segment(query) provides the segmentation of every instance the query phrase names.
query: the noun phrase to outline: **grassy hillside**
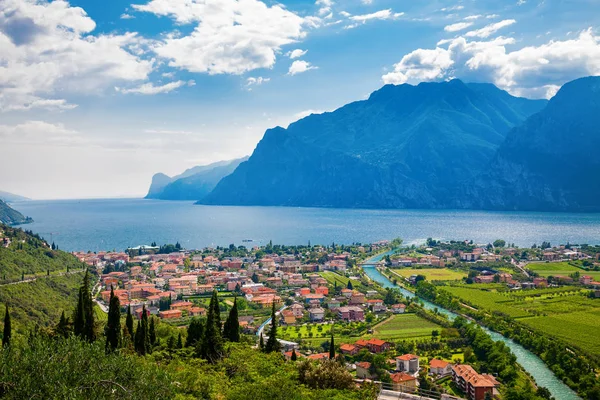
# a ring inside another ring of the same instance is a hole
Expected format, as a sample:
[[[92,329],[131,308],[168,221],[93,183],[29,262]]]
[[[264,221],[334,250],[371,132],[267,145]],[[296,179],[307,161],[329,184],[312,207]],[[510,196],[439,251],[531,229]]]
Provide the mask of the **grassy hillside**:
[[[56,250],[52,250],[50,246],[38,236],[20,229],[0,224],[0,284],[17,281],[21,280],[23,273],[27,279],[36,276],[45,275],[49,270],[51,274],[66,271],[67,267],[71,270],[83,269],[84,265],[71,254]]]
[[[4,305],[8,304],[13,324],[13,331],[24,335],[29,329],[38,325],[42,327],[53,326],[57,323],[63,310],[70,316],[77,300],[77,294],[83,278],[82,271],[61,276],[42,277],[30,282],[0,285],[0,313],[4,316]]]

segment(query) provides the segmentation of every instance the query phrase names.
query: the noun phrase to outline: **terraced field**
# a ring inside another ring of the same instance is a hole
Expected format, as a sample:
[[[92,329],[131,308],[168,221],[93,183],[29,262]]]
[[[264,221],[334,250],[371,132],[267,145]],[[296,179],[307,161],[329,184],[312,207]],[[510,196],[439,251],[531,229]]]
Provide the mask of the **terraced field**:
[[[526,268],[544,277],[551,276],[561,275],[562,276],[568,276],[574,273],[574,272],[578,272],[582,275],[588,275],[592,276],[596,280],[600,280],[600,271],[587,271],[583,269],[573,265],[567,262],[550,262],[546,263],[534,263],[528,264]]]

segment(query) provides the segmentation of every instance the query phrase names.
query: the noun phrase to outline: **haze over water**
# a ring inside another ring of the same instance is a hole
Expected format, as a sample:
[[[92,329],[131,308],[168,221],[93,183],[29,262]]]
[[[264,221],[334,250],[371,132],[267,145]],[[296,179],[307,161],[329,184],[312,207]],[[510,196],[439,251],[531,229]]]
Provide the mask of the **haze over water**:
[[[521,246],[529,246],[546,240],[553,244],[568,243],[600,244],[600,214],[535,213],[531,212],[495,212],[452,210],[372,210],[270,207],[234,207],[200,206],[191,203],[136,199],[34,201],[15,203],[15,208],[34,219],[34,223],[22,226],[56,242],[62,250],[122,250],[130,246],[155,242],[159,244],[180,242],[186,248],[236,244],[261,245],[271,240],[277,244],[335,243],[370,242],[401,237],[407,243],[423,242],[427,237],[458,240],[471,239],[478,243],[487,243],[499,238]],[[243,243],[244,239],[252,239],[253,243]]]

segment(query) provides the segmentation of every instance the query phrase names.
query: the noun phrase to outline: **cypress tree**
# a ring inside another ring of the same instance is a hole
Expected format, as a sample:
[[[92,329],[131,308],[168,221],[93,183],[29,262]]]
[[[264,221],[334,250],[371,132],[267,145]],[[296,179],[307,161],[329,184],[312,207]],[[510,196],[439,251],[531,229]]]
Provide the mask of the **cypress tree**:
[[[10,344],[12,333],[11,321],[10,317],[9,308],[7,304],[5,307],[4,327],[3,331],[2,346],[5,347],[10,345]]]
[[[175,345],[175,340],[173,336],[172,335],[168,338],[167,342],[167,346],[169,350],[170,350],[174,349]]]
[[[181,332],[179,332],[177,342],[177,347],[178,349],[182,349],[183,347]]]
[[[135,333],[134,346],[136,352],[141,355],[145,355],[146,352],[144,338],[143,329],[140,321],[138,321],[136,331]]]
[[[291,361],[295,361],[297,360],[297,356],[295,352],[295,349],[293,349],[292,352],[290,359],[291,357]]]
[[[150,320],[149,335],[150,343],[153,347],[155,345],[156,341],[155,322],[155,318],[151,317]]]
[[[185,346],[188,347],[194,346],[201,341],[204,329],[203,322],[198,318],[192,318],[188,327],[187,332],[187,336]]]
[[[143,343],[144,353],[148,353],[148,354],[152,352],[152,349],[150,341],[149,328],[148,317],[144,304],[142,311],[142,315],[141,322]]]
[[[58,324],[56,328],[55,329],[56,334],[57,334],[65,338],[68,338],[70,332],[69,325],[69,321],[67,317],[66,318],[65,313],[63,310]]]
[[[201,357],[212,363],[218,361],[223,355],[223,343],[220,328],[220,320],[218,323],[219,315],[216,310],[218,310],[218,304],[217,293],[215,289],[210,302],[205,325],[204,333],[200,347],[200,353]]]
[[[329,359],[333,360],[335,357],[335,352],[334,337],[332,333],[331,337],[329,351]]]
[[[121,322],[120,301],[118,297],[114,295],[113,289],[111,288],[110,302],[109,303],[108,319],[105,330],[106,339],[106,343],[105,348],[107,353],[116,350],[120,346]]]
[[[225,321],[223,335],[227,339],[232,342],[239,342],[240,338],[239,327],[238,313],[237,302],[237,296],[234,300],[234,304],[229,313],[227,320]]]
[[[217,328],[218,328],[219,332],[221,332],[222,327],[221,320],[220,305],[219,307],[218,295],[216,290],[214,290],[213,293],[210,304],[210,306],[214,308],[215,322]]]
[[[348,280],[347,287],[347,289],[353,290],[353,286],[350,280]]]
[[[133,325],[134,325],[132,313],[131,315],[131,306],[129,305],[127,310],[126,323],[126,327],[129,334],[131,340],[134,340],[134,330]]]
[[[259,342],[259,347],[260,351],[264,351],[265,346],[264,344],[264,340],[262,332],[261,331]]]
[[[265,352],[269,353],[271,352],[275,352],[280,350],[280,344],[277,340],[277,327],[278,325],[275,313],[275,302],[273,302],[272,305],[271,322],[271,326],[269,334],[269,337],[265,346]]]
[[[73,320],[73,326],[75,335],[80,337],[83,336],[84,328],[84,310],[82,290],[80,287],[78,297],[78,302],[74,313]]]
[[[83,281],[83,283],[79,291],[78,303],[74,315],[74,331],[76,335],[92,343],[96,338],[94,313],[93,304],[90,288],[89,279],[89,272],[86,270]]]

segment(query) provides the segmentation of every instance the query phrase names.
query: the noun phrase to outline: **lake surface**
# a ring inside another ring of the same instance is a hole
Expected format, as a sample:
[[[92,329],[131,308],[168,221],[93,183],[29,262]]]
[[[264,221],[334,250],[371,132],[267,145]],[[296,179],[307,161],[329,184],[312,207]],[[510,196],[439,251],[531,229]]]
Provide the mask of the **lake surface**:
[[[551,392],[552,396],[559,400],[581,400],[581,398],[571,389],[554,375],[554,374],[539,357],[511,339],[505,337],[482,326],[484,330],[494,341],[502,341],[511,351],[516,357],[517,361],[535,380],[537,385],[545,387]],[[418,297],[414,293],[400,286],[396,285],[386,277],[374,266],[363,266],[366,275],[371,279],[377,282],[385,288],[394,287],[400,290],[403,295],[410,298]],[[459,315],[457,314],[438,306],[424,299],[419,297],[419,299],[425,308],[429,310],[436,310],[441,314],[446,315],[451,321]],[[371,258],[366,262],[375,262],[380,261],[386,254],[390,254],[393,252],[387,252]]]
[[[600,244],[600,214],[537,213],[529,212],[495,212],[452,210],[369,210],[273,207],[236,207],[202,206],[186,202],[134,199],[98,199],[86,200],[30,201],[13,203],[13,207],[36,221],[23,227],[29,229],[56,243],[64,250],[122,250],[128,247],[155,242],[159,244],[179,242],[187,248],[234,244],[241,245],[244,239],[253,239],[252,244],[265,244],[270,240],[277,244],[317,244],[370,242],[401,237],[405,243],[421,243],[427,238],[463,240],[471,239],[478,243],[487,243],[499,238],[521,246],[530,246],[545,240],[555,244],[566,242]]]

